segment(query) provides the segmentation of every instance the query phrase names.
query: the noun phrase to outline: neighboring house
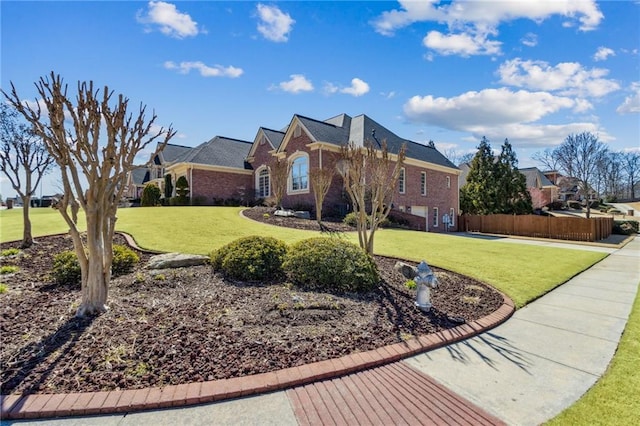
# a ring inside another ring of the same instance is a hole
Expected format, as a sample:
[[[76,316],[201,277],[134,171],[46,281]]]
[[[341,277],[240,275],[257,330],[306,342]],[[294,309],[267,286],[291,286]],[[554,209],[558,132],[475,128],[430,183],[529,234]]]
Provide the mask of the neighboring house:
[[[531,167],[527,168],[517,169],[526,177],[526,186],[531,194],[532,187],[542,191],[546,205],[558,199],[559,195],[559,189],[545,174],[535,167]],[[459,185],[461,189],[466,183],[466,179],[472,164],[468,163],[464,163],[459,166],[461,172],[459,179]]]
[[[144,187],[150,180],[150,169],[145,167],[140,167],[133,170],[128,174],[124,197],[131,199],[137,199],[141,198]]]
[[[526,186],[531,193],[531,188],[535,188],[542,191],[545,206],[558,199],[559,193],[559,188],[553,183],[536,167],[531,167],[529,168],[517,169],[526,177]]]
[[[584,196],[580,193],[579,180],[575,178],[564,176],[555,170],[542,172],[550,181],[558,187],[558,201],[580,201],[584,200]],[[596,199],[596,194],[590,194],[591,199]]]
[[[432,146],[423,145],[400,137],[365,115],[353,117],[343,114],[321,121],[295,114],[285,129],[279,131],[263,127],[259,128],[253,142],[221,137],[217,137],[195,148],[188,148],[178,156],[164,156],[157,166],[163,166],[163,172],[172,174],[174,184],[178,177],[185,176],[189,182],[191,198],[201,197],[205,204],[213,204],[216,199],[238,199],[247,203],[257,199],[272,197],[271,166],[277,159],[286,159],[291,167],[285,195],[282,202],[284,208],[313,209],[315,203],[308,172],[314,168],[335,169],[339,166],[341,147],[350,142],[362,147],[369,141],[379,148],[386,141],[392,160],[402,145],[406,145],[406,158],[394,200],[394,208],[399,211],[424,217],[428,230],[444,230],[442,219],[444,215],[456,218],[459,210],[458,176],[461,171]],[[333,214],[346,213],[350,207],[350,202],[344,190],[341,177],[336,173],[324,203],[324,211]],[[163,180],[163,176],[158,173],[156,179]],[[163,182],[158,182],[162,189]]]

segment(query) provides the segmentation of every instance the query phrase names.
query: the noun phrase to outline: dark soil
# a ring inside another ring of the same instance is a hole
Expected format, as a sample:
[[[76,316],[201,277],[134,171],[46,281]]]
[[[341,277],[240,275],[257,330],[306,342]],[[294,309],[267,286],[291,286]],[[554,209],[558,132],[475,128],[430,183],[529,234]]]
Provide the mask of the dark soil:
[[[281,283],[258,285],[225,280],[206,266],[157,271],[143,269],[150,254],[140,253],[141,261],[133,272],[113,279],[109,293],[110,311],[93,319],[74,318],[80,299],[79,286],[56,285],[47,277],[53,263],[53,255],[73,246],[69,236],[38,238],[37,243],[16,257],[2,259],[2,265],[18,265],[19,272],[0,277],[7,290],[0,295],[0,330],[2,342],[0,361],[1,394],[53,393],[131,389],[227,378],[266,372],[368,350],[456,326],[456,317],[471,321],[495,311],[502,303],[502,296],[491,288],[470,278],[434,268],[441,285],[432,294],[434,309],[425,314],[414,306],[415,290],[408,290],[401,275],[393,271],[394,259],[375,258],[384,280],[375,290],[363,295],[309,292]],[[3,250],[19,244],[2,244]],[[118,244],[125,240],[119,235]]]
[[[245,217],[268,224],[298,229],[310,230],[328,232],[348,232],[355,231],[355,228],[342,222],[341,218],[327,217],[323,217],[321,227],[315,219],[305,219],[293,217],[274,216],[275,208],[265,207],[254,207],[241,212]]]

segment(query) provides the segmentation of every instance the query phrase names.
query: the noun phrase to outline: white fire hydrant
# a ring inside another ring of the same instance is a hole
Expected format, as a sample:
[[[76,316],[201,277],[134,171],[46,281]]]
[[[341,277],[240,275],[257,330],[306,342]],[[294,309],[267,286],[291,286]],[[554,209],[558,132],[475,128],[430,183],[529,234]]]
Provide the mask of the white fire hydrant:
[[[430,299],[430,289],[433,288],[433,289],[437,288],[437,278],[431,269],[424,260],[417,266],[417,273],[414,279],[417,286],[416,306],[423,311],[429,311],[432,306]]]

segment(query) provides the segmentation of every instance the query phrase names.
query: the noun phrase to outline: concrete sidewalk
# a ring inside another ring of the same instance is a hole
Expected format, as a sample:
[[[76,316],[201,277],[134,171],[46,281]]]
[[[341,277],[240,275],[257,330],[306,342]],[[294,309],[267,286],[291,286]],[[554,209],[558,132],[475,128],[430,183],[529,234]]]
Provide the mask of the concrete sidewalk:
[[[573,403],[596,382],[606,369],[615,351],[631,310],[640,280],[640,239],[636,238],[623,248],[611,250],[611,255],[565,284],[517,312],[504,324],[470,339],[391,364],[395,371],[406,375],[383,373],[388,367],[378,367],[359,374],[386,375],[395,382],[394,399],[384,395],[383,388],[365,395],[369,401],[375,401],[379,394],[386,398],[386,404],[380,398],[378,407],[400,423],[419,424],[447,423],[458,424],[467,423],[452,417],[438,422],[421,415],[416,404],[412,413],[419,422],[391,416],[391,412],[401,414],[412,409],[400,405],[426,396],[407,386],[396,377],[407,377],[422,389],[439,389],[435,394],[448,395],[438,409],[447,414],[446,400],[454,400],[461,412],[467,407],[490,424],[536,425],[551,418]],[[314,384],[308,395],[316,396],[306,403],[314,411],[301,418],[298,388],[252,397],[191,407],[127,414],[8,423],[3,424],[45,425],[275,425],[314,424],[308,419],[317,414],[319,424],[343,424],[348,417],[344,413],[353,413],[349,406],[351,400],[357,406],[359,400],[350,394],[339,394],[337,390],[351,385],[338,382],[351,379],[355,374]],[[439,404],[433,399],[422,408]],[[360,424],[368,424],[368,420],[356,418]],[[332,422],[324,421],[323,412]],[[359,405],[360,412],[370,413]],[[373,383],[369,378],[360,383]]]
[[[520,425],[537,425],[555,416],[582,396],[605,371],[614,354],[632,308],[640,280],[640,239],[636,238],[621,249],[616,250],[605,259],[545,296],[517,311],[511,319],[501,326],[468,340],[411,358],[406,362],[432,377],[445,386],[509,424]]]

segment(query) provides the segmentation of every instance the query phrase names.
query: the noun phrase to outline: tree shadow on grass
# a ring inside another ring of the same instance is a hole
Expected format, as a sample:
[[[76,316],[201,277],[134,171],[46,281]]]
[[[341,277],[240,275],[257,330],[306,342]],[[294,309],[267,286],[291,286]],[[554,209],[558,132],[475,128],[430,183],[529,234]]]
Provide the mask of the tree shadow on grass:
[[[10,394],[25,381],[29,382],[28,386],[20,393],[24,395],[37,393],[40,386],[45,383],[50,375],[57,367],[60,360],[64,358],[74,347],[85,331],[92,323],[95,318],[91,317],[80,318],[72,317],[59,327],[56,331],[36,342],[29,343],[14,353],[5,353],[3,362],[0,367],[2,382],[1,393],[5,395]],[[47,368],[36,373],[37,378],[30,377],[46,359]]]

